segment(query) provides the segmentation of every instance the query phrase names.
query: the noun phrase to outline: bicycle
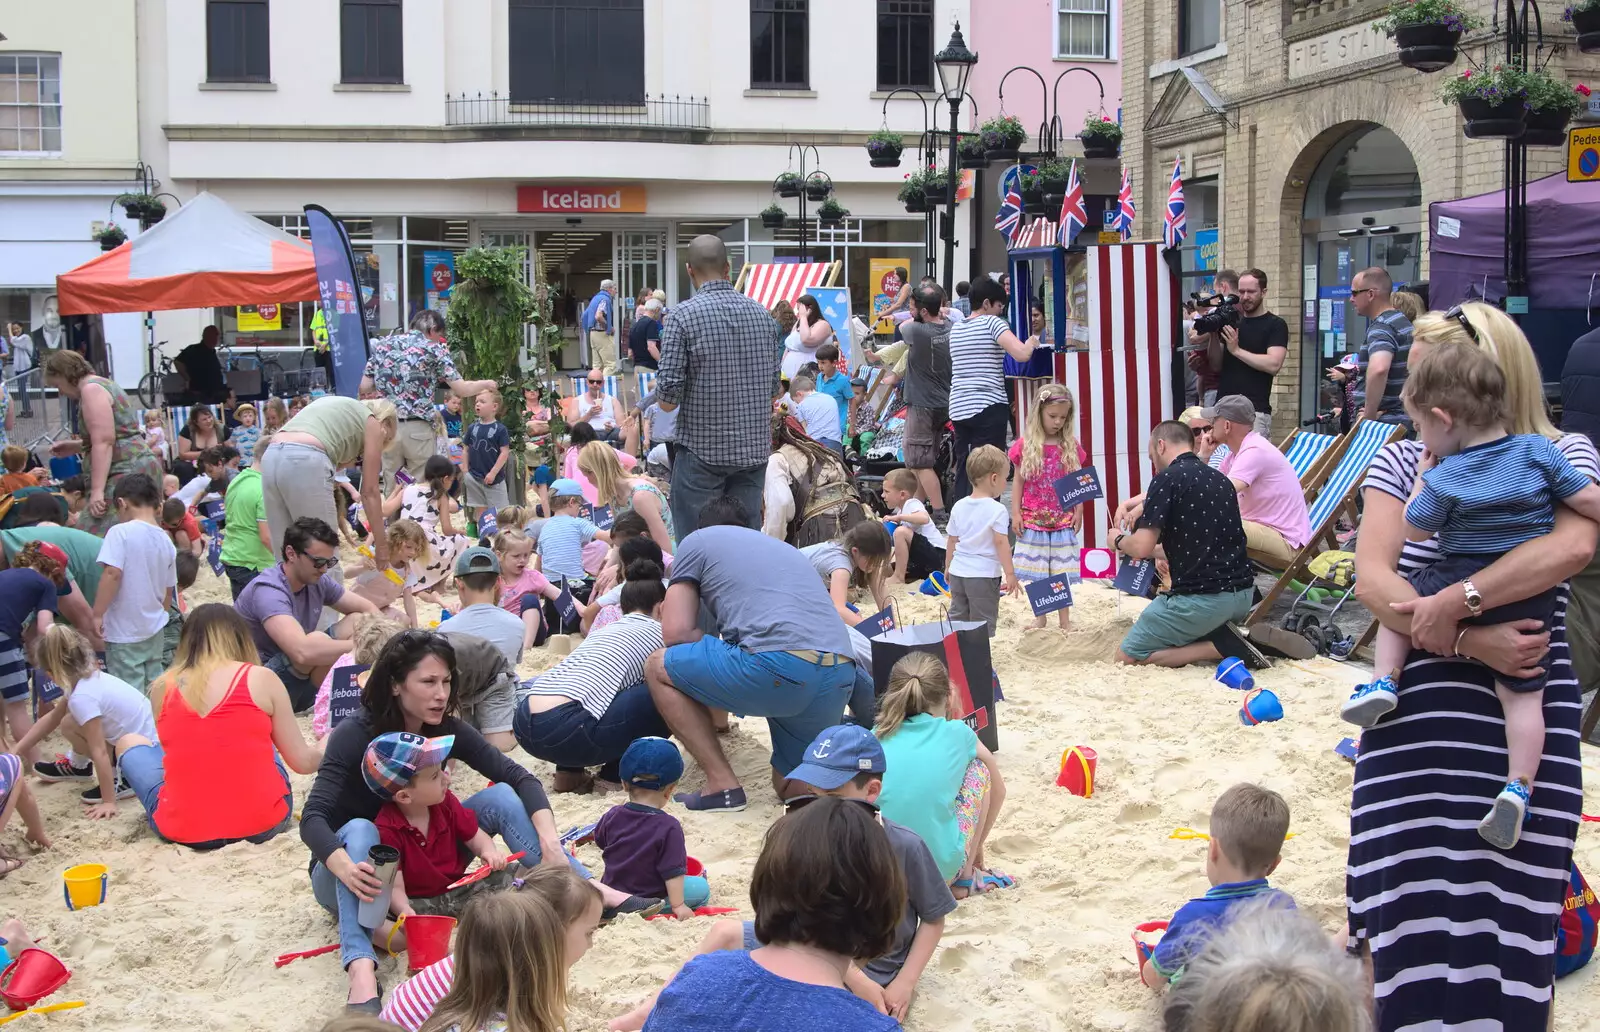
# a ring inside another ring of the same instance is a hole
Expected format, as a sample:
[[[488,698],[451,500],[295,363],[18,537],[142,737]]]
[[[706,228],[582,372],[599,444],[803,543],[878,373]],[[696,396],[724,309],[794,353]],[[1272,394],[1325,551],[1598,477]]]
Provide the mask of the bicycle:
[[[256,370],[260,372],[264,392],[269,396],[281,396],[287,381],[285,370],[272,356],[262,357],[261,348],[263,341],[259,338],[241,338],[237,338],[233,346],[224,346],[218,349],[224,371],[245,370]],[[235,354],[235,347],[244,344],[248,340],[251,345],[251,354]]]
[[[136,392],[139,399],[144,408],[151,409],[163,407],[166,391],[166,383],[173,377],[181,378],[174,366],[172,360],[160,350],[169,342],[161,341],[153,348],[156,361],[155,368],[140,379]]]

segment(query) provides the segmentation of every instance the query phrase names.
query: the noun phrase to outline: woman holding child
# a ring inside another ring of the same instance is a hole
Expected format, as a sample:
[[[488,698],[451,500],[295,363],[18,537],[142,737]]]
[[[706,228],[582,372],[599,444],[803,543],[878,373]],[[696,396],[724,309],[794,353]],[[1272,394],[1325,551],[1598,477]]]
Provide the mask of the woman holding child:
[[[1371,949],[1379,1029],[1468,1025],[1536,1030],[1546,1028],[1552,1001],[1555,932],[1568,882],[1582,799],[1578,730],[1580,693],[1568,659],[1565,624],[1566,580],[1587,566],[1600,533],[1595,524],[1559,504],[1551,533],[1518,546],[1480,572],[1429,597],[1418,598],[1406,575],[1440,561],[1438,537],[1408,542],[1403,514],[1420,475],[1435,462],[1418,440],[1388,444],[1374,460],[1364,486],[1364,516],[1357,544],[1358,596],[1386,628],[1410,635],[1413,646],[1398,682],[1398,707],[1363,732],[1353,791],[1347,886],[1351,949]],[[1507,432],[1546,436],[1587,478],[1600,481],[1600,459],[1588,437],[1556,432],[1546,414],[1537,360],[1518,326],[1488,304],[1470,303],[1419,318],[1408,360],[1414,369],[1432,348],[1451,342],[1476,347],[1493,356],[1505,378]],[[1478,834],[1479,821],[1507,779],[1506,724],[1494,687],[1497,676],[1528,677],[1539,667],[1548,671],[1543,697],[1544,748],[1521,841],[1507,851],[1489,846]],[[1532,620],[1478,626],[1469,616],[1558,588],[1548,631]]]
[[[159,485],[163,475],[160,464],[145,439],[126,393],[112,380],[96,375],[86,359],[75,351],[63,350],[52,353],[44,364],[45,383],[79,404],[84,437],[57,441],[50,451],[58,457],[82,453],[89,481],[88,505],[79,518],[78,529],[101,536],[118,520],[110,500],[117,482],[127,473],[144,473]]]

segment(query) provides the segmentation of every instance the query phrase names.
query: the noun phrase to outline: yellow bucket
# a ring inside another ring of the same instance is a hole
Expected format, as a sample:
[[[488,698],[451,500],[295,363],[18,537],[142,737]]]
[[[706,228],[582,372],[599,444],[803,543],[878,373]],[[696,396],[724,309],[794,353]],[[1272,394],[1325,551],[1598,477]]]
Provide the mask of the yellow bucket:
[[[100,905],[106,900],[108,880],[108,867],[102,864],[91,863],[77,865],[67,869],[63,873],[65,902],[69,910],[77,910]]]

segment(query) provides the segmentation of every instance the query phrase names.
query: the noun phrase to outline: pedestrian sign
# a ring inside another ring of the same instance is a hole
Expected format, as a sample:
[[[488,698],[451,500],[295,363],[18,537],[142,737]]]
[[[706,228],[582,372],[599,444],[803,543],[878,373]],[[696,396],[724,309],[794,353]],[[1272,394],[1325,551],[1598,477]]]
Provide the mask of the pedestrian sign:
[[[1600,126],[1570,129],[1568,144],[1567,180],[1571,182],[1590,181],[1600,182]]]

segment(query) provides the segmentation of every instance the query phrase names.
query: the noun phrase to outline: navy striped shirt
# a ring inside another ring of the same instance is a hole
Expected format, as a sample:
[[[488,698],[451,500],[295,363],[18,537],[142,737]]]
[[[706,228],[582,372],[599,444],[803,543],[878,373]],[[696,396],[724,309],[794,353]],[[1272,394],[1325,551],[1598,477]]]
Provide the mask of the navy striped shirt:
[[[1438,465],[1422,475],[1423,488],[1404,510],[1407,522],[1418,529],[1436,532],[1444,551],[1453,555],[1499,554],[1552,531],[1555,502],[1572,496],[1590,484],[1589,478],[1573,466],[1555,444],[1539,434],[1509,435],[1442,458]]]
[[[1365,340],[1359,352],[1359,369],[1354,386],[1354,400],[1357,407],[1364,406],[1366,399],[1366,379],[1371,355],[1389,353],[1391,358],[1382,398],[1378,406],[1379,416],[1387,421],[1411,424],[1400,398],[1407,372],[1408,357],[1413,338],[1413,327],[1405,315],[1397,309],[1389,309],[1369,319]]]

